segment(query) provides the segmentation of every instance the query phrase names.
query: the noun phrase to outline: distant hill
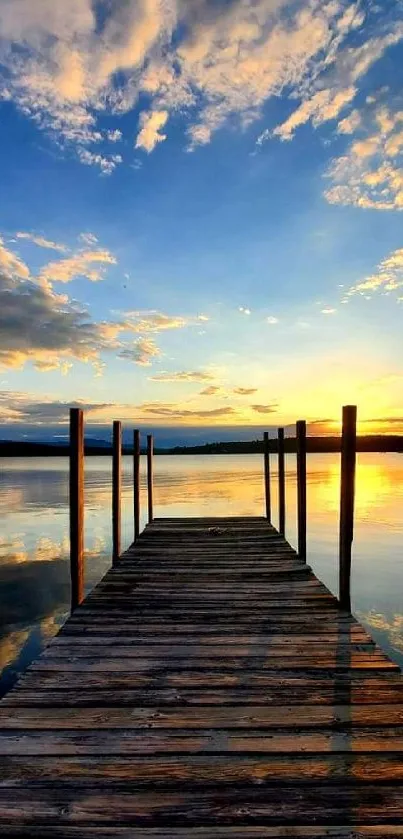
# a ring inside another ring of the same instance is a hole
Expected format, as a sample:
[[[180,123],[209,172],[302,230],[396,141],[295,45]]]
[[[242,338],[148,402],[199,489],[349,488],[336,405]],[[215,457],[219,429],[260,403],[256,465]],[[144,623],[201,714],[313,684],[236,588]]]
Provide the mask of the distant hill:
[[[172,448],[155,448],[155,453],[162,455],[210,455],[263,453],[263,441],[259,440],[249,441],[219,442],[203,444],[192,446],[176,446]],[[0,457],[25,457],[68,456],[68,441],[58,444],[38,442],[0,440]],[[403,435],[369,435],[357,437],[357,452],[403,452]],[[340,452],[340,437],[307,437],[307,451],[313,453]],[[101,440],[89,439],[85,441],[85,452],[87,456],[111,456],[112,450],[110,443]],[[296,439],[288,436],[285,440],[285,451],[291,453],[296,451]],[[269,440],[270,452],[275,453],[277,449],[277,441],[275,437]],[[132,454],[133,449],[126,445],[123,449],[123,454]]]
[[[263,440],[256,440],[248,442],[222,442],[193,446],[177,446],[169,450],[169,454],[178,454],[182,455],[189,454],[202,454],[206,455],[221,454],[234,454],[263,453]],[[403,452],[403,435],[369,435],[357,437],[357,452]],[[313,453],[339,452],[341,447],[341,437],[307,437],[307,451]],[[285,440],[285,451],[291,453],[296,451],[296,439],[288,436]],[[277,440],[274,438],[269,440],[269,448],[272,453],[277,452]]]

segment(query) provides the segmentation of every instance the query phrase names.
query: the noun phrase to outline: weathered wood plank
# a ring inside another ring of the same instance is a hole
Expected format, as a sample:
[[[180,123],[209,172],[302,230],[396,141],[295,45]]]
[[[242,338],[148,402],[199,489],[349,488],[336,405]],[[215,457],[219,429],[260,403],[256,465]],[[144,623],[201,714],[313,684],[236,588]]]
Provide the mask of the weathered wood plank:
[[[347,813],[351,824],[363,822],[376,825],[399,821],[403,810],[403,786],[395,784],[317,785],[304,787],[303,797],[300,790],[292,785],[277,787],[264,784],[242,785],[223,787],[218,797],[214,790],[203,790],[137,791],[135,783],[122,783],[117,787],[80,783],[70,787],[64,796],[48,786],[15,788],[11,797],[8,788],[0,789],[0,819],[12,824],[21,820],[22,811],[26,823],[39,818],[44,824],[56,821],[61,824],[97,822],[102,826],[109,824],[159,826],[166,824],[192,827],[197,825],[254,824],[258,818],[265,824],[294,824],[303,810],[305,823],[337,824]]]
[[[130,709],[102,708],[49,708],[45,709],[0,707],[0,729],[50,730],[57,729],[94,729],[98,731],[105,729],[199,729],[251,729],[308,728],[339,728],[343,726],[362,727],[403,726],[403,708],[396,705],[352,705],[324,706],[250,706],[204,707],[155,709],[136,707]]]
[[[242,519],[155,520],[107,574],[0,705],[0,835],[12,837],[103,839],[224,839],[293,837],[347,839],[376,839],[403,836],[403,681],[397,670],[348,611],[342,611],[336,599],[264,518]]]

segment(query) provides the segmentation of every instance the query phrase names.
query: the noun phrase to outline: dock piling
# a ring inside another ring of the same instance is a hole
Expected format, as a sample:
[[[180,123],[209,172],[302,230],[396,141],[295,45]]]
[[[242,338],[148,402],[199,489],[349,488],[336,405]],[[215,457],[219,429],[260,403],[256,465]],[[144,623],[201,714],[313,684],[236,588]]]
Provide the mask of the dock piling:
[[[278,480],[279,502],[279,532],[283,537],[285,534],[285,461],[284,438],[284,428],[278,428]]]
[[[70,532],[70,565],[71,587],[71,613],[78,607],[84,598],[84,425],[83,410],[73,407],[70,411],[70,451],[69,484]]]
[[[356,462],[356,434],[357,406],[343,406],[342,421],[341,463],[340,506],[339,553],[339,597],[342,608],[351,611],[351,559],[354,525],[355,472]]]
[[[264,433],[264,472],[265,494],[265,509],[266,517],[269,522],[271,521],[271,498],[270,475],[270,462],[269,439],[269,435],[266,430]]]
[[[138,539],[140,532],[140,430],[134,430],[133,435],[133,492],[134,514],[134,541]]]
[[[148,498],[148,520],[150,524],[153,520],[153,435],[149,434],[147,437],[147,476]]]
[[[306,472],[306,423],[303,419],[296,422],[296,443],[297,465],[297,511],[298,533],[298,553],[300,558],[306,561],[306,542],[307,520]]]
[[[113,441],[112,464],[112,554],[113,564],[118,560],[121,552],[121,448],[122,430],[120,421],[113,421]]]

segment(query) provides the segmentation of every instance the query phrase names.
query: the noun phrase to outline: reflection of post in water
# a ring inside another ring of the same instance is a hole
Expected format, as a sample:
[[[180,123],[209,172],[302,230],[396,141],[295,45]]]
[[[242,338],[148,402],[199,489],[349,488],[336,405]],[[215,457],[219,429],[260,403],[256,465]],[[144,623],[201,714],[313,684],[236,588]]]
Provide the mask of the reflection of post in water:
[[[84,429],[83,410],[73,407],[70,411],[70,465],[69,488],[70,522],[70,561],[71,583],[71,612],[82,602],[84,596]]]

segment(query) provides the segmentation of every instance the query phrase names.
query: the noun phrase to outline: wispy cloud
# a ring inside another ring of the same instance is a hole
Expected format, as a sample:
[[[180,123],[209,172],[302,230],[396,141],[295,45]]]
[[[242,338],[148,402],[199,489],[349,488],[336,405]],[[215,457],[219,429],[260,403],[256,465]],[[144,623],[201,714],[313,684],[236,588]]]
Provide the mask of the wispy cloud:
[[[324,193],[328,201],[333,204],[350,205],[381,210],[403,210],[403,111],[372,103],[365,108],[365,114],[361,121],[361,135],[352,141],[344,154],[333,161],[326,175],[332,184]]]
[[[251,407],[255,412],[264,414],[268,414],[277,412],[278,408],[278,404],[267,404],[269,405],[253,404],[255,405],[251,405]]]
[[[123,313],[132,331],[142,333],[157,332],[174,329],[180,329],[192,325],[200,325],[200,322],[204,322],[209,319],[204,315],[188,316],[170,315],[153,310],[151,311],[128,311]]]
[[[253,394],[257,392],[257,388],[239,387],[235,387],[232,392],[237,395],[244,396],[252,395]]]
[[[200,391],[200,395],[205,396],[209,396],[220,395],[224,392],[222,386],[210,385]]]
[[[29,267],[20,259],[18,255],[8,248],[0,236],[0,270],[4,271],[6,275],[19,277],[23,279],[28,279],[30,275]]]
[[[119,357],[123,359],[132,361],[141,366],[149,366],[152,362],[152,360],[161,356],[161,352],[153,339],[142,337],[135,340],[131,346],[124,347],[118,354]]]
[[[103,276],[103,270],[106,266],[116,264],[117,260],[107,249],[99,249],[97,250],[81,251],[67,258],[51,262],[44,266],[39,275],[39,280],[48,283],[55,282],[64,283],[68,283],[77,278],[85,278],[93,282],[101,280]]]
[[[214,381],[215,377],[211,372],[200,370],[202,371],[196,371],[162,372],[154,376],[150,377],[150,381],[161,382],[205,382]]]
[[[45,249],[57,251],[63,253],[69,249],[65,245],[54,242],[42,236],[27,232],[16,232],[16,238],[22,240],[27,240],[40,247]]]
[[[394,251],[379,264],[375,272],[351,287],[346,293],[346,297],[358,294],[369,296],[376,292],[389,293],[397,290],[403,286],[403,248]]]
[[[237,414],[236,408],[229,406],[205,410],[196,408],[192,409],[169,403],[145,403],[139,406],[140,410],[145,416],[156,417],[175,420],[192,420],[190,421],[222,419],[228,417],[236,418]]]

